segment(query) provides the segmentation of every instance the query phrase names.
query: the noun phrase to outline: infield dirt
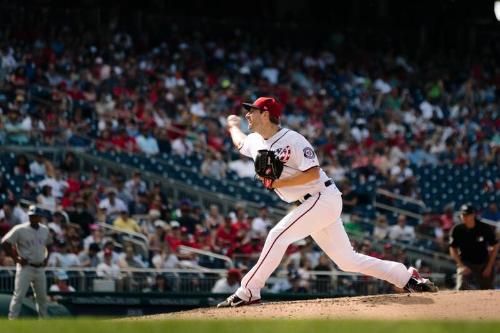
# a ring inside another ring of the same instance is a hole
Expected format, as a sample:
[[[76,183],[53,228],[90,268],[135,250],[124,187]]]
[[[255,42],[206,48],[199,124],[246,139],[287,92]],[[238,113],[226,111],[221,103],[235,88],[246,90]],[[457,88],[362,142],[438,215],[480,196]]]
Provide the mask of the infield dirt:
[[[436,293],[410,294],[397,294],[310,300],[304,301],[264,302],[259,305],[227,309],[204,308],[181,312],[131,318],[135,320],[148,319],[242,319],[246,318],[259,319],[284,318],[297,319],[377,319],[402,320],[407,319],[474,320],[487,319],[500,320],[500,291],[488,290],[486,291],[443,291]]]

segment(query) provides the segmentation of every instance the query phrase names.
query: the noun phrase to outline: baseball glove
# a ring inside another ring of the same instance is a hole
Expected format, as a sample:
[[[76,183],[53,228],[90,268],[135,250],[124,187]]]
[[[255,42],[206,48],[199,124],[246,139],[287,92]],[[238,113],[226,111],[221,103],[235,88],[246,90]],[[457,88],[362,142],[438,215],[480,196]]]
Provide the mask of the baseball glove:
[[[264,185],[267,189],[271,190],[273,181],[279,178],[283,170],[283,164],[276,156],[273,151],[263,149],[258,151],[254,164],[256,174],[261,177],[262,181]]]

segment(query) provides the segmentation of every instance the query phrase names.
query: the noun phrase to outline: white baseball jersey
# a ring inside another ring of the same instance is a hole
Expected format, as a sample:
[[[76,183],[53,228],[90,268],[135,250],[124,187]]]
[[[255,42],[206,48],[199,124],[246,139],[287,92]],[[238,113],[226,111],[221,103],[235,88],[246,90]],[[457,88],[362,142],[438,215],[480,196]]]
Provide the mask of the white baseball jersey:
[[[46,253],[46,249],[49,239],[49,229],[44,225],[40,223],[38,229],[32,228],[29,222],[27,222],[13,227],[2,239],[2,243],[6,241],[15,246],[19,255],[30,263],[35,264],[40,264],[44,261]]]
[[[307,170],[313,167],[319,167],[319,162],[317,156],[309,142],[300,134],[292,130],[286,128],[282,128],[270,138],[266,140],[259,133],[252,133],[248,135],[239,148],[240,153],[255,160],[258,150],[265,149],[274,151],[276,155],[284,165],[283,171],[280,178],[286,178]],[[321,168],[320,170],[320,178],[305,184],[274,189],[281,199],[287,202],[294,202],[302,198],[307,194],[316,194],[324,189],[324,184],[329,178]],[[340,194],[340,190],[333,183],[330,187]]]

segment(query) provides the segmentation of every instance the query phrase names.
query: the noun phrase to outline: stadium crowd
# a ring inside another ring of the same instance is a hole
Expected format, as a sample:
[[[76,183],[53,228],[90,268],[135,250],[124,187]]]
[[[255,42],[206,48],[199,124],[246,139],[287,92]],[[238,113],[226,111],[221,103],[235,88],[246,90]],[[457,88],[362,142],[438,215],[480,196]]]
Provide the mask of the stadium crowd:
[[[199,172],[208,177],[223,179],[230,168],[243,176],[252,175],[253,165],[234,156],[225,128],[225,117],[230,114],[241,114],[241,104],[263,94],[276,96],[284,105],[282,125],[300,131],[313,143],[325,170],[344,191],[346,230],[363,233],[353,209],[364,197],[351,190],[347,174],[354,170],[365,180],[376,176],[385,180],[383,187],[396,193],[420,199],[421,195],[411,167],[426,165],[500,165],[500,138],[499,95],[500,77],[499,50],[486,45],[480,57],[462,61],[448,53],[433,55],[432,59],[412,59],[391,45],[385,46],[383,52],[358,48],[356,42],[339,33],[329,44],[317,49],[291,49],[285,45],[268,46],[266,40],[259,42],[238,29],[230,39],[213,38],[198,31],[190,33],[173,29],[159,45],[149,45],[145,36],[136,37],[111,25],[106,31],[81,33],[74,27],[66,26],[47,35],[31,31],[4,31],[0,38],[0,144],[83,147],[106,151],[128,152],[150,156],[165,153],[186,157],[197,152],[205,152]],[[19,154],[8,175],[29,175],[31,180],[24,183],[21,196],[16,197],[5,180],[6,173],[0,176],[0,192],[7,196],[0,212],[0,233],[4,234],[13,226],[27,219],[17,200],[22,199],[34,202],[51,213],[49,224],[53,240],[48,266],[61,267],[96,267],[99,276],[122,280],[121,267],[189,268],[196,266],[219,268],[224,266],[179,250],[184,245],[223,254],[233,258],[243,271],[250,266],[261,251],[266,233],[273,224],[264,205],[257,216],[249,216],[244,205],[237,205],[230,214],[222,214],[217,206],[204,207],[187,199],[175,203],[163,193],[159,183],[146,184],[138,171],[129,180],[117,173],[104,180],[97,165],[85,175],[80,171],[77,154],[69,153],[56,166],[41,153],[34,158]],[[428,235],[445,250],[447,234],[455,222],[452,208],[442,212],[427,212],[421,224],[415,226],[407,225],[403,215],[397,217],[397,224],[388,223],[389,216],[380,214],[374,222],[373,232],[363,241],[354,244],[360,252],[404,262],[404,251],[389,241],[414,242],[418,235]],[[328,271],[336,268],[310,241],[291,246],[284,268],[288,273],[286,282],[274,285],[273,290],[308,290],[306,271]],[[118,235],[108,238],[97,222],[107,223],[120,230],[144,234],[149,240],[149,253],[142,254]],[[497,204],[493,203],[482,214],[495,221],[500,220]],[[371,239],[387,241],[382,253],[372,249]],[[0,265],[7,266],[13,263],[0,251]],[[499,174],[495,183],[484,185],[500,192]],[[155,288],[166,289],[165,281],[155,281]],[[345,280],[346,291],[352,282]]]

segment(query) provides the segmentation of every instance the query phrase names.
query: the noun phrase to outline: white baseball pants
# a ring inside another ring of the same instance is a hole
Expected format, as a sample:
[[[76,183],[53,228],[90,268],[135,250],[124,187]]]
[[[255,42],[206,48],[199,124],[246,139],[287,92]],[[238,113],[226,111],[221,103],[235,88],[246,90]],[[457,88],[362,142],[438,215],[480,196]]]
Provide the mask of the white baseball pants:
[[[25,297],[31,283],[34,294],[39,317],[47,317],[47,292],[45,271],[44,267],[36,268],[28,265],[22,266],[19,263],[16,268],[15,285],[13,296],[10,303],[8,319],[14,319],[19,317],[21,310],[22,302]]]
[[[309,198],[288,214],[269,232],[261,254],[256,264],[242,279],[240,288],[236,291],[236,295],[243,300],[250,301],[260,299],[260,291],[265,285],[266,281],[280,263],[289,245],[310,235],[324,252],[344,271],[360,273],[388,281],[400,288],[404,287],[412,275],[402,263],[382,260],[355,252],[344,229],[340,216],[342,209],[342,196],[328,187],[321,192]]]

